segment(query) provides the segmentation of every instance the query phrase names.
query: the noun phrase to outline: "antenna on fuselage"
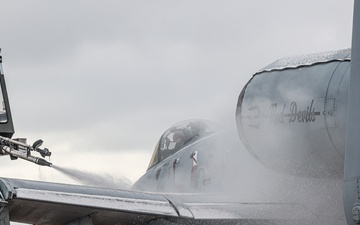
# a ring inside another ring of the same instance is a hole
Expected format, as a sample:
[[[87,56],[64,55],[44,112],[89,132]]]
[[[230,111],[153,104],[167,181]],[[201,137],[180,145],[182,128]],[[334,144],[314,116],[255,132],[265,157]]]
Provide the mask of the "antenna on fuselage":
[[[351,225],[354,224],[360,224],[360,140],[359,136],[360,132],[360,0],[354,0],[353,26],[352,37],[351,63],[350,74],[350,81],[348,103],[348,114],[346,132],[346,143],[344,167],[344,187],[343,192],[345,216],[346,216],[347,224]]]

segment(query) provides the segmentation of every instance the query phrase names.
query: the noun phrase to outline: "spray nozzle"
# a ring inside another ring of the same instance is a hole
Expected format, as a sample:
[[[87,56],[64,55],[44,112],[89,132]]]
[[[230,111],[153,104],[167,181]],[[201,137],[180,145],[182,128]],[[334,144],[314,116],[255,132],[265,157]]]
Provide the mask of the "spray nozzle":
[[[20,158],[28,161],[33,162],[36,164],[44,166],[49,166],[53,165],[51,163],[46,161],[46,160],[39,157],[35,157],[31,155],[31,151],[35,151],[37,152],[44,158],[47,156],[51,156],[51,152],[46,148],[42,149],[39,147],[42,145],[43,141],[40,139],[34,142],[32,146],[26,144],[26,139],[22,138],[16,139],[12,139],[0,136],[0,146],[3,153],[10,155],[11,158],[14,159]]]

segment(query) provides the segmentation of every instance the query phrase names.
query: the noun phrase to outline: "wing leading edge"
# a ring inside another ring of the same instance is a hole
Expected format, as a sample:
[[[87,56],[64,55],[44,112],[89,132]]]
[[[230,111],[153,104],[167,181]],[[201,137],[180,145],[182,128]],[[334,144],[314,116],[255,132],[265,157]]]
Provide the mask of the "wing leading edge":
[[[242,222],[253,224],[269,224],[281,222],[300,221],[304,219],[303,215],[307,215],[306,221],[310,219],[308,210],[299,204],[247,202],[231,197],[221,197],[217,195],[187,194],[163,194],[120,190],[64,184],[4,178],[0,178],[0,187],[1,193],[0,205],[1,209],[0,224],[6,225],[6,215],[12,221],[39,225],[50,224],[57,225],[70,224],[100,224],[104,225],[109,224],[242,224]],[[1,223],[1,218],[5,218],[5,222]]]
[[[132,223],[140,224],[144,221],[150,221],[160,217],[177,217],[178,215],[174,208],[165,197],[155,194],[96,188],[64,184],[51,183],[23,180],[0,178],[0,184],[1,190],[4,200],[8,202],[5,206],[9,209],[10,220],[20,222],[35,224],[65,224],[70,221],[87,216],[91,216],[93,224],[116,224],[114,223],[126,224],[129,220]]]

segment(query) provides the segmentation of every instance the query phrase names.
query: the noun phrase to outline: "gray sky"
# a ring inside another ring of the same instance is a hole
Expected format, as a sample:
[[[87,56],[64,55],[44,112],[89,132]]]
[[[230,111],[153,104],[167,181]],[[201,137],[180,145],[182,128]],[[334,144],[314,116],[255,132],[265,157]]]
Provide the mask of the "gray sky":
[[[250,0],[216,1],[74,1],[10,1],[0,0],[0,48],[2,48],[3,64],[16,132],[14,137],[28,137],[29,144],[40,138],[44,140],[44,145],[52,151],[51,161],[57,165],[126,178],[134,181],[144,173],[156,142],[162,133],[173,124],[183,120],[200,118],[214,120],[225,124],[231,128],[235,127],[234,114],[238,96],[243,86],[256,71],[279,58],[287,56],[348,48],[351,42],[352,12],[353,0],[307,0],[299,1],[285,0],[259,1]],[[75,182],[48,168],[40,168],[36,165],[18,160],[13,162],[3,156],[0,160],[1,176],[61,182]]]

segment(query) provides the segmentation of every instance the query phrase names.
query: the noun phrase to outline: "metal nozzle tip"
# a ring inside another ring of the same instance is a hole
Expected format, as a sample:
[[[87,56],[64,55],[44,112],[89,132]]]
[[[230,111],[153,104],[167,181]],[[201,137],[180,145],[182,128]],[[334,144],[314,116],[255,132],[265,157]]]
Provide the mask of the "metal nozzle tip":
[[[52,163],[48,162],[45,160],[41,158],[38,158],[37,162],[36,160],[36,164],[43,166],[47,166],[51,167]]]

